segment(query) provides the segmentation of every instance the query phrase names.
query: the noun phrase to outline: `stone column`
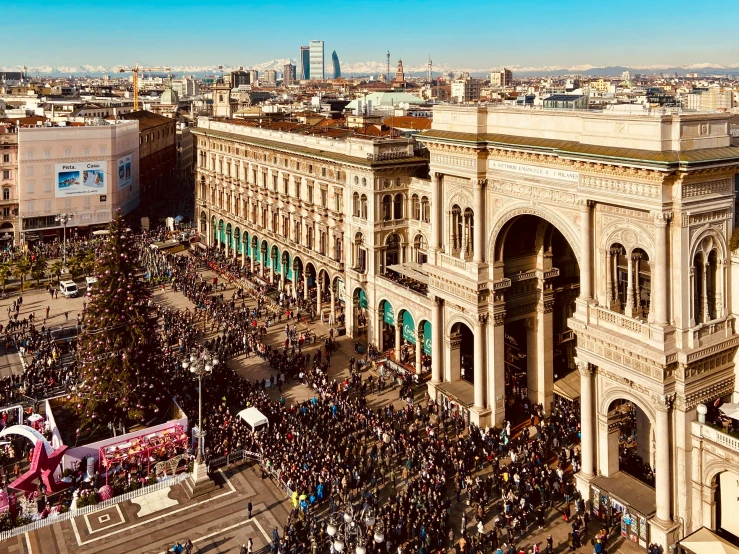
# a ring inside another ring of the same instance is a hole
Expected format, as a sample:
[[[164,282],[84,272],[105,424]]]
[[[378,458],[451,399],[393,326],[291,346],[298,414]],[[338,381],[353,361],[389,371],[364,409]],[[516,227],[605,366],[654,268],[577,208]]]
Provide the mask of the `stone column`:
[[[707,291],[708,277],[708,256],[704,253],[703,257],[702,272],[702,294],[701,303],[702,315],[701,322],[705,323],[706,322],[710,321],[711,317],[710,315]]]
[[[270,281],[273,285],[275,282],[276,278],[278,274],[276,270],[276,265],[277,257],[273,255],[270,256],[271,261],[270,268]]]
[[[490,356],[492,367],[488,372],[489,378],[489,406],[494,410],[493,421],[496,426],[501,425],[505,418],[505,313],[502,309],[494,315],[493,325],[488,326],[489,330],[492,326],[492,337],[487,350],[491,350]]]
[[[377,329],[376,333],[377,337],[377,343],[378,349],[381,353],[384,352],[384,334],[383,330],[384,318],[384,309],[382,309],[377,311]]]
[[[473,235],[473,261],[480,263],[485,261],[484,243],[485,221],[485,213],[484,206],[486,179],[480,179],[473,186],[474,224]]]
[[[255,271],[255,261],[256,255],[254,247],[252,247],[251,250],[250,262],[251,270],[252,275]]]
[[[670,427],[669,423],[670,411],[673,399],[673,395],[655,397],[656,419],[655,435],[656,439],[655,462],[656,516],[659,521],[666,523],[671,522],[671,491],[670,468]]]
[[[695,326],[699,315],[695,313],[696,296],[695,275],[695,266],[690,266],[689,270],[690,282],[689,308],[690,318],[689,326],[691,327]]]
[[[296,301],[298,298],[298,287],[299,279],[300,275],[299,274],[298,267],[294,265],[293,268],[293,285],[292,289],[293,297]]]
[[[231,240],[233,240],[233,248],[232,257],[235,262],[237,259],[237,242],[235,238],[235,237]]]
[[[332,326],[336,324],[336,293],[335,289],[333,285],[330,285],[330,308],[331,320]]]
[[[626,305],[624,308],[624,314],[630,317],[633,315],[634,299],[634,280],[633,259],[633,255],[630,254],[628,257],[628,278],[626,300]]]
[[[422,357],[424,342],[424,336],[422,331],[419,327],[416,331],[417,338],[416,339],[415,364],[416,372],[419,376],[422,372]]]
[[[486,379],[485,335],[487,331],[487,314],[479,314],[477,324],[474,330],[474,405],[477,410],[481,411],[486,409],[487,386]]]
[[[246,257],[247,245],[245,242],[244,244],[243,235],[242,233],[241,246],[241,257],[242,255],[241,263],[241,267],[243,270],[246,266]]]
[[[395,341],[394,345],[395,355],[395,359],[400,362],[400,351],[402,335],[402,323],[397,319],[399,314],[396,314],[395,331]]]
[[[591,203],[590,201],[585,200],[580,204],[581,232],[581,256],[580,279],[580,298],[587,301],[592,299],[592,279],[591,275],[592,253]]]
[[[308,301],[309,297],[309,288],[308,277],[307,273],[303,273],[303,282],[304,280],[303,289],[303,297],[306,302]]]
[[[437,384],[443,382],[442,363],[442,357],[444,352],[443,345],[443,309],[442,300],[437,297],[434,301],[432,308],[432,319],[431,323],[432,343],[432,383]]]
[[[581,390],[580,399],[581,397],[581,471],[584,476],[589,477],[594,476],[594,434],[593,425],[594,421],[593,404],[593,387],[592,366],[587,362],[577,360],[576,363],[580,374]]]
[[[319,279],[317,282],[317,314],[320,321],[322,318],[322,300],[323,284],[323,280]]]
[[[448,242],[447,241],[446,248],[446,253],[451,254],[456,247],[455,234],[454,216],[451,211],[447,211],[448,231],[446,238]]]
[[[431,242],[430,247],[432,250],[436,250],[440,249],[441,245],[440,239],[442,222],[441,219],[441,197],[440,188],[441,174],[437,173],[433,173],[431,180]]]
[[[606,288],[605,301],[606,307],[610,309],[613,302],[613,292],[614,288],[613,283],[613,265],[611,259],[611,252],[610,248],[606,248],[604,253],[606,274]]]

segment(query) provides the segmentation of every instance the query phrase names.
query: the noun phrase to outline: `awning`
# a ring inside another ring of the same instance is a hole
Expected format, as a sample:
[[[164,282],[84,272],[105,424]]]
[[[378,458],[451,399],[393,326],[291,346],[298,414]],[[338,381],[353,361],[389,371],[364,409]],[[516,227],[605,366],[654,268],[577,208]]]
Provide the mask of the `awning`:
[[[739,404],[731,403],[725,403],[719,407],[719,410],[726,416],[732,419],[739,420]]]
[[[194,244],[198,247],[204,250],[206,250],[208,249],[207,245],[201,242],[196,242],[198,243],[192,243]]]
[[[703,527],[684,538],[678,543],[683,550],[692,554],[739,554],[739,549],[707,528]]]
[[[580,379],[579,372],[573,371],[554,382],[554,393],[570,401],[574,401],[580,398]]]
[[[268,418],[255,407],[249,407],[237,413],[239,417],[254,430],[263,425],[268,425]]]
[[[393,265],[386,267],[388,269],[412,279],[425,284],[428,284],[429,280],[428,274],[422,270],[422,264],[407,262],[406,263]]]
[[[102,229],[102,230],[93,231],[92,235],[93,234],[95,236],[106,236],[110,234],[110,231],[106,229]]]

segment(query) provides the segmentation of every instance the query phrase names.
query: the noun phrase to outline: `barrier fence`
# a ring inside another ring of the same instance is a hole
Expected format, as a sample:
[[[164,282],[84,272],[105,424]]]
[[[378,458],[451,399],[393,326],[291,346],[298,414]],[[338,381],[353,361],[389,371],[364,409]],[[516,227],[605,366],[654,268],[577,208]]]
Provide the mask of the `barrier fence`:
[[[11,529],[0,533],[0,541],[6,540],[15,536],[34,531],[52,524],[97,512],[111,507],[116,504],[166,488],[173,486],[181,482],[190,477],[189,473],[182,473],[158,482],[150,486],[144,487],[112,498],[93,505],[86,506],[75,510],[70,510],[64,513],[51,515],[47,518],[34,521],[27,525]]]

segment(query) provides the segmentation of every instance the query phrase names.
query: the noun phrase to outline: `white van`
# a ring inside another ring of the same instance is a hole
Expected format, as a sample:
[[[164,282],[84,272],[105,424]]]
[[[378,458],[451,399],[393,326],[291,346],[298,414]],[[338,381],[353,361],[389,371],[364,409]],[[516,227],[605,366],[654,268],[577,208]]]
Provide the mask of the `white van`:
[[[94,284],[99,280],[95,277],[86,277],[86,288],[88,292],[92,290]]]
[[[78,293],[78,289],[76,283],[71,280],[64,280],[59,282],[59,290],[61,294],[68,298],[72,297],[76,297]]]

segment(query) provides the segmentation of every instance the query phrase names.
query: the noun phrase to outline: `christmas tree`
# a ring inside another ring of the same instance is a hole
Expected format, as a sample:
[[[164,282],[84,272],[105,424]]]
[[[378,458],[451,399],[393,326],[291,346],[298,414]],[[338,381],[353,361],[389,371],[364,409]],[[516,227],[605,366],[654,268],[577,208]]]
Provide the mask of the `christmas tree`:
[[[85,326],[80,336],[77,357],[81,384],[78,388],[79,401],[76,407],[82,431],[110,423],[128,426],[147,422],[156,416],[166,387],[163,381],[163,353],[156,317],[148,303],[150,294],[144,283],[137,277],[136,256],[134,239],[118,212],[110,227],[110,235],[95,263],[95,275],[98,280],[91,293],[85,316]]]

